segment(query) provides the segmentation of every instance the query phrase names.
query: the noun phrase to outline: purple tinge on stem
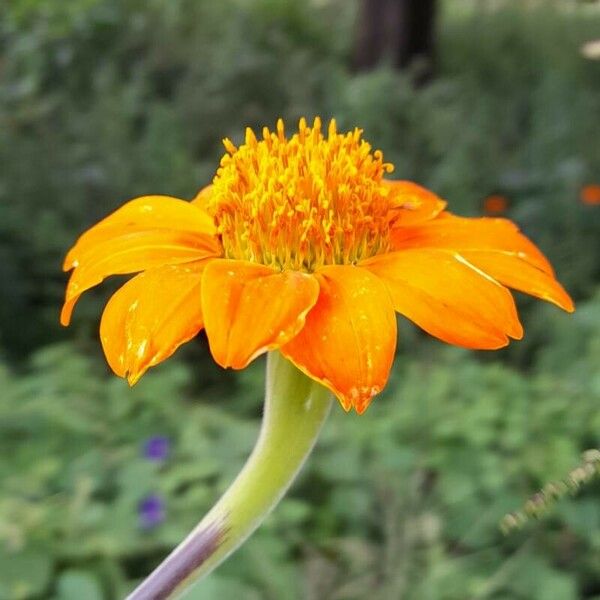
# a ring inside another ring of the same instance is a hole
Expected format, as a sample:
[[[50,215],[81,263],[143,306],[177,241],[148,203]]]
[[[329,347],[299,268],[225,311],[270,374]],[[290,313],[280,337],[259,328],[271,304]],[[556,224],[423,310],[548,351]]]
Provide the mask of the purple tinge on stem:
[[[192,539],[184,543],[179,550],[174,552],[137,588],[128,596],[126,600],[165,600],[198,568],[218,550],[228,534],[229,530],[224,521],[219,520],[206,525],[205,527],[194,532]]]
[[[144,529],[151,529],[157,526],[164,521],[166,512],[165,509],[165,504],[162,498],[156,494],[151,494],[141,500],[138,506],[138,511],[140,526]]]
[[[168,437],[159,435],[148,438],[145,442],[143,448],[143,456],[147,459],[154,462],[163,462],[168,458],[170,451],[170,441]]]

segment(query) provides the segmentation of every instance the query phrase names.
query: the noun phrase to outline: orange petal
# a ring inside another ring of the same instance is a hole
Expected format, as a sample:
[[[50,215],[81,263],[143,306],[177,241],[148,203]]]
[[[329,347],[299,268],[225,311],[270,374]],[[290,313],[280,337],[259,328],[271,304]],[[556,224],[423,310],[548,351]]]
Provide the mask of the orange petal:
[[[98,243],[124,234],[160,229],[187,232],[212,236],[216,233],[215,226],[212,218],[197,206],[189,202],[166,196],[147,196],[131,200],[104,219],[99,222],[83,234],[66,256],[63,267],[66,272],[81,263],[81,256]]]
[[[477,269],[458,254],[437,250],[414,249],[377,256],[364,262],[362,266],[381,278],[390,292],[394,308],[432,335],[448,343],[475,349],[494,349],[507,345],[509,337],[520,339],[523,333],[512,296],[509,291],[493,279]]]
[[[445,208],[446,202],[441,199],[432,192],[421,186],[413,182],[407,181],[388,181],[384,180],[384,184],[389,187],[393,215],[392,222],[395,226],[404,226],[417,224],[434,218]]]
[[[461,254],[471,263],[504,285],[553,303],[568,312],[574,312],[574,303],[562,286],[550,275],[514,255],[485,251],[466,251]]]
[[[212,192],[212,183],[211,185],[206,186],[199,191],[192,201],[193,204],[201,208],[204,208],[208,202],[211,196]]]
[[[328,266],[320,269],[317,275],[321,289],[317,304],[308,314],[305,326],[295,338],[281,348],[281,352],[301,370],[326,386],[337,396],[346,411],[354,407],[359,414],[365,411],[373,397],[383,389],[386,384],[394,355],[396,342],[396,323],[390,297],[382,282],[368,271],[356,266]]]
[[[108,363],[117,375],[128,378],[130,385],[134,385],[147,369],[161,362],[173,354],[178,347],[196,335],[203,327],[200,292],[202,272],[207,260],[184,265],[160,267],[146,271],[130,280],[111,297],[103,313],[100,328],[100,337]]]
[[[514,223],[506,219],[496,218],[468,218],[460,217],[444,212],[434,219],[422,224],[408,227],[394,227],[391,233],[392,243],[395,250],[414,248],[435,248],[461,252],[469,250],[499,252],[508,254],[522,259],[551,275],[553,271],[549,262],[536,246],[522,234]]]
[[[317,301],[319,286],[313,275],[292,271],[279,272],[269,267],[248,262],[223,259],[211,261],[204,273],[202,287],[202,303],[205,316],[205,325],[213,358],[223,367],[243,368],[259,354],[282,345],[296,335],[304,325],[306,314]]]
[[[102,282],[109,275],[132,273],[169,264],[180,264],[218,255],[221,251],[215,238],[202,234],[163,229],[148,229],[130,233],[123,229],[118,232],[111,230],[116,235],[108,239],[98,239],[92,244],[86,244],[85,251],[78,254],[79,261],[70,278],[67,288],[65,300],[61,314],[61,322],[64,326],[69,324],[73,309],[80,296],[87,290]]]

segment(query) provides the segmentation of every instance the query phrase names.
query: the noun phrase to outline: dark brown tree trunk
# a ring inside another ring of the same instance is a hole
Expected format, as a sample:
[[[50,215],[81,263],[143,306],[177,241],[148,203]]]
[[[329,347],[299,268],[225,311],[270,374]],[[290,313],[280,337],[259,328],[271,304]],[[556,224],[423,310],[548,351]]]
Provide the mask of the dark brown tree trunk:
[[[359,70],[372,69],[384,59],[389,60],[396,68],[404,69],[418,59],[422,72],[431,73],[434,55],[434,29],[437,0],[361,0],[357,28],[357,37],[354,60],[354,67]]]

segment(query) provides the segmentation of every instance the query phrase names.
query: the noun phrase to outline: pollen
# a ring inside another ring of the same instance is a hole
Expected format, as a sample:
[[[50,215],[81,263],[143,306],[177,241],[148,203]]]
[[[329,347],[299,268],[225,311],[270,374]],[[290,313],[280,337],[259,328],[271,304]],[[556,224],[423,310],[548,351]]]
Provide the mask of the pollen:
[[[389,229],[393,205],[390,189],[382,177],[393,170],[392,164],[384,162],[382,153],[363,140],[360,128],[344,134],[337,132],[335,119],[330,121],[326,134],[322,130],[321,120],[317,117],[311,127],[301,118],[297,132],[286,138],[283,121],[278,120],[275,132],[264,127],[261,140],[248,127],[244,143],[237,148],[228,138],[223,141],[226,150],[216,174],[207,208],[214,218],[227,258],[247,260],[279,268],[311,272],[323,265],[334,264],[354,264],[361,260],[389,250],[390,242]]]

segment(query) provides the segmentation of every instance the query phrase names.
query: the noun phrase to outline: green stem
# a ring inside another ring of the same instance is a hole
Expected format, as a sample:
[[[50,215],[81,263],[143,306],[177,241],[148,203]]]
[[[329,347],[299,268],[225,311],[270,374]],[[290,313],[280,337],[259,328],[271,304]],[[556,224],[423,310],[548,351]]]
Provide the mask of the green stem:
[[[244,468],[227,491],[193,531],[138,588],[129,595],[127,600],[160,600],[177,597],[191,584],[210,572],[245,541],[250,534],[258,527],[286,492],[312,449],[332,403],[332,397],[326,389],[303,374],[277,352],[268,354],[265,403],[262,426],[258,441]]]

